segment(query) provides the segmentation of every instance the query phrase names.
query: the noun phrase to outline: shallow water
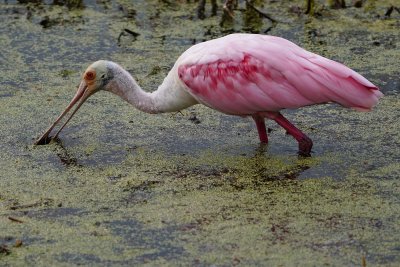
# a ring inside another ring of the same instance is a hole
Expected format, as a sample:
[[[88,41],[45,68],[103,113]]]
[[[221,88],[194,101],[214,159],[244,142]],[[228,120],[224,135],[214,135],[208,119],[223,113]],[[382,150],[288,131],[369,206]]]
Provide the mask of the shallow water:
[[[211,5],[207,3],[204,20],[197,17],[197,3],[162,1],[4,1],[0,5],[0,61],[1,65],[0,94],[0,265],[133,265],[261,265],[276,266],[351,265],[398,266],[400,262],[399,188],[400,162],[399,108],[400,14],[393,12],[390,18],[383,18],[387,8],[397,1],[367,1],[362,8],[332,9],[318,5],[315,16],[310,17],[301,13],[304,1],[252,1],[253,5],[278,21],[275,25],[241,2],[233,20],[222,20],[221,6],[212,17]],[[57,141],[45,146],[32,146],[33,141],[59,113],[73,96],[82,71],[94,60],[111,59],[126,67],[148,91],[155,90],[178,56],[190,45],[232,32],[265,32],[290,39],[309,50],[344,63],[358,71],[381,88],[385,96],[371,113],[361,113],[344,109],[336,105],[315,106],[283,113],[314,140],[312,158],[297,158],[297,144],[271,121],[267,123],[271,130],[269,147],[261,147],[252,120],[224,115],[199,105],[179,114],[150,115],[141,113],[111,94],[99,93],[88,100]],[[120,35],[124,28],[140,34],[136,37],[128,33]],[[201,122],[197,125],[189,119],[193,114]],[[22,240],[22,246],[14,247],[16,240]]]

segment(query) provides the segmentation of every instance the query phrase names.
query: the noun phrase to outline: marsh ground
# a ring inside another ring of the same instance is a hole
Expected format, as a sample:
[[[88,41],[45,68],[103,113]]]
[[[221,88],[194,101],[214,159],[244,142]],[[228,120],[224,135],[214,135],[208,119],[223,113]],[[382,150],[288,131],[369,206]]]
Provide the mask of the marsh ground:
[[[252,5],[278,20],[275,25],[241,0],[234,20],[223,19],[221,4],[214,16],[208,2],[203,19],[197,18],[197,2],[189,1],[1,1],[0,53],[1,73],[0,86],[0,266],[38,265],[45,266],[89,265],[204,265],[227,266],[233,265],[286,266],[398,266],[400,262],[400,136],[399,109],[400,15],[394,11],[389,18],[384,16],[391,5],[400,6],[398,1],[365,1],[362,8],[331,9],[319,3],[313,17],[303,14],[304,1],[251,1]],[[335,105],[315,106],[284,113],[311,137],[315,143],[312,158],[297,158],[297,144],[272,122],[267,123],[271,130],[269,147],[260,147],[252,120],[223,115],[205,107],[197,106],[178,114],[150,115],[141,113],[111,94],[101,93],[91,98],[60,136],[60,140],[45,146],[32,146],[33,142],[70,100],[86,66],[97,59],[111,59],[126,67],[148,91],[155,90],[180,53],[193,44],[232,32],[256,32],[282,36],[312,51],[346,64],[367,77],[386,94],[371,113],[358,113]],[[125,28],[140,35],[122,34]],[[201,123],[192,123],[194,115]]]

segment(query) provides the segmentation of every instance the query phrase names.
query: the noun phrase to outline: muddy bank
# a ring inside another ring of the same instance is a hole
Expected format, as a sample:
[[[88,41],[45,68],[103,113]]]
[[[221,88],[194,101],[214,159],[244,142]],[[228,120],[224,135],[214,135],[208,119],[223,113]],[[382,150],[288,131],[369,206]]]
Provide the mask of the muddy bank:
[[[4,266],[35,265],[129,265],[136,264],[159,265],[265,265],[306,266],[326,264],[335,266],[352,265],[397,266],[399,262],[399,208],[400,144],[398,115],[399,99],[399,14],[394,10],[388,18],[384,15],[396,1],[367,1],[359,8],[332,9],[317,1],[314,16],[303,15],[304,1],[252,1],[252,6],[276,19],[276,24],[240,0],[233,19],[224,18],[220,3],[215,15],[209,2],[205,6],[204,17],[198,18],[198,3],[162,1],[67,1],[63,2],[9,1],[0,4],[0,15],[5,24],[0,30],[1,89],[0,94],[0,262]],[[344,63],[358,71],[380,87],[386,95],[372,113],[359,113],[333,105],[309,107],[284,113],[314,140],[313,157],[301,160],[296,156],[297,144],[271,121],[270,145],[259,147],[256,129],[251,120],[223,115],[199,105],[179,114],[151,115],[141,113],[111,94],[101,93],[91,98],[60,136],[60,141],[34,148],[32,142],[62,110],[75,92],[82,71],[94,60],[111,59],[126,67],[148,91],[155,90],[178,56],[190,45],[232,32],[265,32],[292,40],[309,50]]]

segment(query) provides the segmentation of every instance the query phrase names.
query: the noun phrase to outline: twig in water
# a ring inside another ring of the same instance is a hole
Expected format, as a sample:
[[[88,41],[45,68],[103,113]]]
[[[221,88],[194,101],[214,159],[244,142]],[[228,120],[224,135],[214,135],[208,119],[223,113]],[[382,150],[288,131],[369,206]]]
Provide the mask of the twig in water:
[[[132,35],[134,39],[135,42],[136,40],[136,39],[140,34],[125,28],[123,30],[118,37],[118,43],[119,45],[122,36],[126,36],[126,33],[128,33]]]
[[[23,244],[22,240],[18,239],[16,239],[14,247],[18,247],[17,248],[22,246]]]
[[[22,205],[17,205],[9,207],[9,209],[13,210],[22,209],[31,208],[41,206],[48,206],[54,202],[54,200],[49,198],[43,198],[45,199],[41,199],[38,201],[33,203]]]
[[[400,12],[400,8],[394,6],[390,6],[386,12],[384,16],[386,17],[384,18],[389,18],[394,10],[396,10],[399,14]]]
[[[271,18],[271,16],[267,14],[266,13],[261,11],[258,9],[247,0],[246,0],[246,4],[252,8],[261,15],[266,18],[270,20],[271,22],[276,23],[277,21],[275,19]]]
[[[14,222],[21,223],[23,223],[23,221],[13,217],[9,216],[8,219]]]
[[[237,0],[226,0],[223,5],[224,12],[226,12],[231,18],[235,18],[234,17],[233,11],[235,7],[236,7],[238,3],[237,4]]]

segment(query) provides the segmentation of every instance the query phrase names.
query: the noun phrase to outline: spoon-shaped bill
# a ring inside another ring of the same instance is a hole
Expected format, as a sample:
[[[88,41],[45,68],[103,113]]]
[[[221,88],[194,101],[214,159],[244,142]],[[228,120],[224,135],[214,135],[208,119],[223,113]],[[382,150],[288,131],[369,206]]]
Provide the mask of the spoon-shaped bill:
[[[34,143],[34,145],[40,145],[47,144],[48,142],[49,136],[54,127],[58,124],[63,117],[67,114],[76,103],[78,103],[78,104],[72,113],[53,138],[57,137],[57,136],[64,127],[70,120],[80,107],[86,100],[89,96],[93,94],[92,90],[88,90],[88,87],[84,81],[83,80],[80,84],[78,89],[75,95],[71,101],[65,109],[54,122],[41,137],[37,139]]]

